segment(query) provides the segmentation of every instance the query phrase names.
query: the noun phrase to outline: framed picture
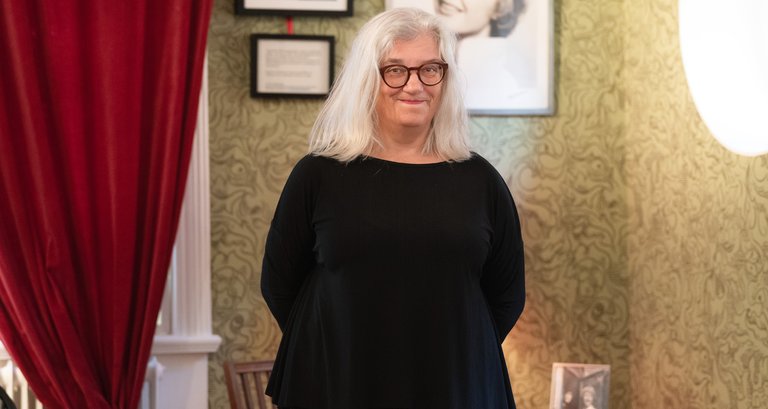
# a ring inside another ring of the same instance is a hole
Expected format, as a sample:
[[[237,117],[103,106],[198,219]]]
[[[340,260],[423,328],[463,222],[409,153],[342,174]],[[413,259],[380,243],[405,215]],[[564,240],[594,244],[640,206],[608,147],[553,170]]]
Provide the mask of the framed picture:
[[[235,13],[242,15],[313,15],[336,16],[353,16],[353,0],[235,0]]]
[[[551,115],[555,113],[554,78],[554,19],[553,0],[497,0],[477,2],[444,0],[386,0],[387,8],[402,7],[416,7],[438,15],[457,35],[459,40],[457,54],[460,79],[465,83],[467,108],[472,115]],[[455,72],[449,68],[449,75]]]
[[[610,365],[563,363],[553,363],[552,378],[549,409],[609,409],[608,405],[610,380]]]
[[[334,36],[251,34],[251,97],[289,97],[322,98],[329,93],[334,77]]]

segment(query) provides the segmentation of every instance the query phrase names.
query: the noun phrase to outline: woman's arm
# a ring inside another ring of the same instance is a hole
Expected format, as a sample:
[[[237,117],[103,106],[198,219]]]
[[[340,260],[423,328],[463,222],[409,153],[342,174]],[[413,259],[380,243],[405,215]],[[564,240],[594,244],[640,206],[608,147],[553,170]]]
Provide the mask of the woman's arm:
[[[314,205],[316,173],[311,170],[312,157],[305,157],[294,168],[286,183],[278,203],[267,238],[261,276],[261,291],[266,302],[281,329],[285,330],[290,312],[300,288],[314,263],[312,251],[315,238],[312,226],[312,217]]]
[[[500,175],[494,171],[496,177],[493,200],[491,219],[493,223],[493,232],[491,252],[484,268],[481,284],[495,322],[500,342],[502,342],[514,325],[521,314],[525,303],[524,255],[522,238],[518,214],[509,190]]]

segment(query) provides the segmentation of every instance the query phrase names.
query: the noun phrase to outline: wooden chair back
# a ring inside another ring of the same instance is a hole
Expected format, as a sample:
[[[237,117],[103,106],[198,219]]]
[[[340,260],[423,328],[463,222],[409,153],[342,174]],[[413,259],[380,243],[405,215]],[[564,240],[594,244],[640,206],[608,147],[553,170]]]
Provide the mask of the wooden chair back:
[[[225,361],[224,366],[225,377],[231,408],[234,409],[278,409],[276,405],[272,404],[271,399],[265,395],[265,391],[268,379],[271,373],[274,361],[253,361],[239,362]]]

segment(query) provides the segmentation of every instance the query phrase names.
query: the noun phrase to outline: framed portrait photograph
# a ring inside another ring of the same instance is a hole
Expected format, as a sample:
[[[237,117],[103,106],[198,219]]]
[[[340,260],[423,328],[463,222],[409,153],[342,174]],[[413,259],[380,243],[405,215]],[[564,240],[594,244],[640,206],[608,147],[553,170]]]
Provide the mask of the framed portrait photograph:
[[[553,0],[487,0],[479,1],[457,0],[386,0],[387,8],[404,7],[416,7],[437,15],[458,35],[458,74],[465,85],[466,105],[471,115],[551,115],[555,113],[554,72],[554,17]],[[449,67],[449,75],[454,75],[453,67]]]
[[[284,97],[323,98],[329,93],[334,77],[334,46],[335,38],[330,36],[257,34],[251,34],[251,96],[255,98],[262,97]]]
[[[597,364],[553,363],[552,378],[549,409],[609,409],[610,366]]]
[[[353,16],[353,0],[235,0],[235,13],[241,15],[312,15],[335,16]]]

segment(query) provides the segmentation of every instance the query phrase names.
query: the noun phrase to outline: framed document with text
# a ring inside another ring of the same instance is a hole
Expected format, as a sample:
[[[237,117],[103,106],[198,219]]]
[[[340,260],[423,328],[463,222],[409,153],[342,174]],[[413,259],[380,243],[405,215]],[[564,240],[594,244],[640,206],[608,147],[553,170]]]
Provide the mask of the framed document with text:
[[[335,38],[330,36],[251,34],[251,96],[255,98],[262,97],[286,97],[323,98],[329,93],[334,77],[334,46]]]
[[[312,15],[335,16],[353,16],[353,0],[235,0],[235,13],[241,15]]]

